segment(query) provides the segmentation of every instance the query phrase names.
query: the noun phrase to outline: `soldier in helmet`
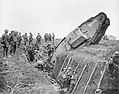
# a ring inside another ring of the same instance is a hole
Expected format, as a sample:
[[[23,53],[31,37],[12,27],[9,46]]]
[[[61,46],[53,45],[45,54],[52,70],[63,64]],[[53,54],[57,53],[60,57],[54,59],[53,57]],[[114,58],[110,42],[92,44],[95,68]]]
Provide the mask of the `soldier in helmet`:
[[[19,31],[18,37],[17,41],[18,39],[18,49],[20,47],[22,39],[21,33]]]
[[[29,45],[31,45],[33,41],[33,37],[32,33],[30,33],[29,40]]]
[[[9,37],[10,43],[10,55],[15,55],[17,46],[18,44],[18,38],[17,34],[19,34],[17,32],[12,30],[11,32],[11,36]]]
[[[69,89],[69,94],[71,94],[71,93],[75,86],[77,78],[77,71],[74,70],[71,76]]]
[[[113,88],[118,90],[119,84],[119,51],[115,51],[115,52],[112,57],[111,60],[108,65],[108,70],[111,77],[112,79],[113,77],[113,83],[112,84]]]
[[[110,61],[108,66],[109,72],[112,78],[114,77],[115,71],[117,69],[119,69],[119,51],[115,51]]]
[[[23,34],[24,43],[25,47],[27,45],[28,39],[27,33],[26,32],[24,36]]]
[[[53,32],[52,34],[52,42],[54,42],[55,38],[55,34]]]
[[[8,57],[8,53],[9,41],[8,31],[10,30],[6,29],[3,31],[6,32],[2,35],[2,39],[3,49],[3,56],[4,58]]]
[[[68,67],[67,71],[67,75],[71,75],[72,69],[71,67]]]
[[[63,87],[64,80],[66,77],[66,68],[63,68],[60,74],[59,73],[58,82],[62,89]]]
[[[71,76],[71,72],[72,68],[71,67],[67,67],[69,68],[65,70],[65,73],[63,73],[62,78],[62,87],[61,88],[66,90],[67,92],[69,89]]]
[[[42,38],[39,32],[38,35],[36,37],[36,44],[38,47],[39,48],[41,44],[42,40]]]
[[[70,67],[68,67],[66,74],[66,79],[64,83],[66,84],[64,84],[67,89],[67,91],[69,91],[71,78],[72,76],[72,68]]]

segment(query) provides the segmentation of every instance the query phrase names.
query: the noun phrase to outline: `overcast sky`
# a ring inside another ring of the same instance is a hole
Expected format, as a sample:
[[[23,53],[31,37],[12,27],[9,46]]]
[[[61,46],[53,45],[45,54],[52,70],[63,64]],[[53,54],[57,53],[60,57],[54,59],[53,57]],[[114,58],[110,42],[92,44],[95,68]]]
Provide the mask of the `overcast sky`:
[[[111,23],[109,27],[106,32],[106,34],[111,35],[113,35],[119,38],[119,1],[118,3],[119,0],[0,0],[0,35],[5,31],[2,31],[6,28],[8,28],[10,30],[16,30],[22,33],[23,35],[25,32],[30,33],[28,32],[33,32],[34,37],[36,36],[39,31],[43,37],[45,32],[54,32],[56,36],[56,37],[61,38],[65,37],[68,33],[78,26],[83,22],[92,16],[92,17],[96,15],[100,12],[105,12],[109,18]]]

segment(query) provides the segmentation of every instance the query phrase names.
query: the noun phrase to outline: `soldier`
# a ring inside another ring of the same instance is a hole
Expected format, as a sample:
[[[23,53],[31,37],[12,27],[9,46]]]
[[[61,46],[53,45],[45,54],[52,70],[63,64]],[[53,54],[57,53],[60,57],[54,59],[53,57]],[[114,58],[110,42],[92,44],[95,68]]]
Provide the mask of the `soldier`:
[[[110,74],[112,78],[114,77],[115,69],[115,68],[119,68],[119,52],[117,50],[113,55],[110,62],[109,63],[108,67],[109,71]]]
[[[28,53],[30,63],[31,61],[32,63],[35,59],[34,55],[35,53],[35,52],[33,48],[34,47],[28,47],[27,51]]]
[[[70,75],[72,71],[72,68],[70,67],[68,67],[67,71],[67,75]]]
[[[113,84],[112,82],[113,89],[118,90],[119,84],[119,51],[116,51],[113,55],[110,62],[109,61],[108,68],[109,73],[111,76],[112,79],[113,77]]]
[[[52,42],[54,42],[55,38],[55,34],[53,32],[52,34]]]
[[[18,35],[18,32],[12,31],[12,33],[10,39],[11,48],[10,52],[11,56],[13,53],[15,55],[18,42],[17,38],[18,39],[17,33]]]
[[[61,87],[61,89],[64,88],[64,82],[65,80],[63,79],[66,79],[66,68],[63,68],[62,72],[60,73],[58,78],[58,82]]]
[[[71,94],[71,93],[75,86],[77,78],[77,72],[74,70],[71,76],[69,89],[69,94]]]
[[[7,29],[5,29],[4,32],[6,32],[2,35],[2,39],[3,49],[3,56],[4,58],[8,57],[8,53],[9,41],[9,36],[7,35],[9,30]]]
[[[66,77],[67,79],[65,81],[65,85],[67,89],[67,91],[69,91],[71,78],[72,76],[72,68],[70,67],[69,66],[66,72]]]
[[[31,45],[33,41],[33,37],[32,33],[30,33],[29,40],[29,45]]]
[[[42,38],[39,32],[36,38],[36,44],[39,48],[40,47],[42,40]]]
[[[51,33],[49,33],[48,38],[50,42],[52,39]]]
[[[44,37],[46,44],[48,41],[48,33],[45,33]]]
[[[49,57],[51,57],[52,53],[52,51],[51,44],[49,42],[46,48],[47,50],[47,52]]]
[[[15,55],[18,43],[18,39],[17,41],[18,37],[18,33],[17,30],[14,34],[13,39],[13,43],[14,41],[13,46],[13,54]]]
[[[23,34],[24,43],[25,47],[27,45],[28,39],[27,33],[26,32],[24,36]]]
[[[12,30],[9,36],[10,49],[10,55],[13,55],[13,48],[14,42],[13,38],[14,34],[14,31]]]
[[[20,32],[19,31],[18,37],[17,41],[18,39],[18,49],[21,44],[22,38],[22,37]]]

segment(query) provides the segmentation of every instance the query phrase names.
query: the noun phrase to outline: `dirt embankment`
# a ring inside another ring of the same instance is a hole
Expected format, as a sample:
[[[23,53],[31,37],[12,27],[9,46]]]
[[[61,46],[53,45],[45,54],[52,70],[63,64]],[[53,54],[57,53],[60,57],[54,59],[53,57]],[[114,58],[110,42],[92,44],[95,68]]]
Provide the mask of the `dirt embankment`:
[[[75,91],[74,90],[74,94],[93,94],[94,91],[97,87],[101,78],[102,73],[104,70],[105,65],[106,65],[105,61],[109,61],[113,53],[117,50],[119,50],[119,41],[102,41],[100,44],[96,45],[95,45],[84,47],[81,49],[78,48],[72,51],[70,51],[67,53],[63,53],[61,56],[57,57],[57,62],[55,70],[56,75],[60,72],[60,68],[66,67],[69,59],[71,56],[72,60],[68,66],[72,67],[72,70],[74,70],[79,63],[78,71],[77,69],[78,74],[78,78],[79,78],[85,65],[87,65],[87,66],[84,71],[82,76],[79,80],[78,84]],[[103,77],[103,80],[101,82],[100,88],[105,92],[109,89],[111,89],[113,88],[113,84],[108,84],[110,78],[106,70]],[[115,92],[111,93],[113,94]],[[107,93],[103,93],[105,94]]]
[[[4,79],[2,80],[0,79],[4,84],[6,86],[6,90],[3,90],[5,91],[1,93],[4,94],[57,94],[57,90],[56,92],[51,84],[42,73],[33,66],[28,62],[27,62],[22,54],[18,57],[16,56],[8,58],[7,61],[3,61],[8,65],[8,70],[4,71],[6,74],[4,75]],[[4,80],[5,79],[7,80]]]

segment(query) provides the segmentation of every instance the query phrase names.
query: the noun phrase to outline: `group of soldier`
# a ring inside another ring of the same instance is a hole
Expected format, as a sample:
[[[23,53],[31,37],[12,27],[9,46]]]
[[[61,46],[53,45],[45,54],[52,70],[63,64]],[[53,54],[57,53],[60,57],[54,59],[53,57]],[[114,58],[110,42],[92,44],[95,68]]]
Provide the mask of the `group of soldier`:
[[[45,41],[46,42],[50,41],[54,41],[55,37],[54,33],[50,34],[52,33],[45,33],[44,37]]]
[[[66,68],[63,68],[61,72],[59,74],[57,78],[57,80],[58,84],[62,87],[60,88],[62,89],[67,92],[69,93],[67,94],[71,94],[71,93],[73,90],[77,82],[76,82],[78,78],[77,71],[76,70],[72,70],[72,68],[70,67]],[[109,60],[107,68],[107,72],[112,80],[113,80],[112,86],[114,90],[118,90],[119,88],[119,51],[115,51],[111,58]]]
[[[63,68],[63,69],[59,75],[57,79],[58,84],[60,85],[62,90],[69,93],[70,94],[74,88],[77,80],[77,71],[75,70],[72,71],[72,68],[70,67],[66,68]]]
[[[16,51],[16,49],[20,47],[22,45],[30,47],[34,45],[34,43],[36,47],[39,48],[42,43],[43,40],[39,32],[38,35],[36,37],[36,41],[34,41],[33,36],[33,35],[34,34],[30,33],[29,37],[26,32],[24,35],[21,35],[21,33],[17,31],[13,30],[12,30],[10,33],[8,29],[6,29],[5,28],[4,33],[1,38],[0,43],[3,49],[3,57],[5,58],[9,57],[8,56],[8,51],[10,55],[9,56],[11,56],[15,55]],[[49,40],[54,42],[55,34],[54,36],[54,32],[52,36],[50,33],[49,35],[51,36],[45,36],[48,35],[48,34],[45,34],[44,37],[45,42],[48,42]]]

